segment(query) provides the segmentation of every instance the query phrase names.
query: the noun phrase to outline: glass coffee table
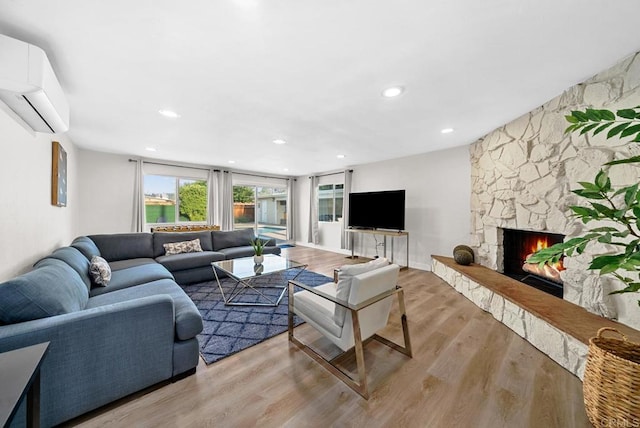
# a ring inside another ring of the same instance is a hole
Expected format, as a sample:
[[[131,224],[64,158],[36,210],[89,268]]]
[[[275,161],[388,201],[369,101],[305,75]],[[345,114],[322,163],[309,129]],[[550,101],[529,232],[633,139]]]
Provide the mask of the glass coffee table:
[[[222,295],[225,305],[236,306],[277,306],[287,290],[287,280],[283,279],[285,272],[294,269],[300,269],[290,280],[294,280],[306,269],[307,265],[276,255],[269,254],[264,256],[264,261],[257,266],[254,262],[253,257],[247,257],[213,262],[212,266],[216,281]],[[219,271],[227,275],[234,282],[230,285],[221,283],[218,273]],[[282,280],[277,281],[270,277],[268,281],[259,281],[259,279],[278,273]]]

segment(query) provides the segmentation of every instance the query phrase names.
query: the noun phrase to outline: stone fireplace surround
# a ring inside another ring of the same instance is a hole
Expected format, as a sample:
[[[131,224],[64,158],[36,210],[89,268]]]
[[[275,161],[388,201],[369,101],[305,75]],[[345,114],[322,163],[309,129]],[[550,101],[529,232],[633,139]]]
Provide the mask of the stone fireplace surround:
[[[470,146],[471,168],[471,245],[475,250],[476,263],[499,272],[504,269],[502,257],[503,228],[546,232],[564,235],[568,239],[580,235],[586,227],[571,217],[569,207],[583,202],[571,191],[581,181],[592,181],[603,163],[628,155],[640,155],[640,145],[632,145],[614,140],[608,142],[604,136],[568,135],[564,133],[567,123],[564,116],[572,111],[591,107],[613,110],[640,105],[640,53],[636,53],[588,80],[568,89],[561,95],[485,136]],[[531,313],[507,302],[457,272],[434,260],[433,271],[455,288],[569,370],[581,378],[586,354],[586,344],[544,322],[539,323]],[[622,295],[610,296],[609,291],[619,288],[615,281],[587,269],[592,256],[612,250],[608,246],[599,244],[583,254],[565,259],[561,277],[564,284],[563,299],[602,317],[611,319],[640,330],[640,310],[637,305],[638,296]],[[609,170],[613,186],[623,186],[638,182],[640,170],[636,165],[618,165]]]
[[[592,181],[603,163],[623,156],[640,154],[639,145],[606,140],[602,134],[596,137],[563,133],[568,124],[563,116],[574,110],[589,107],[615,109],[640,105],[640,54],[635,54],[583,83],[571,87],[561,95],[489,134],[471,145],[471,245],[476,252],[476,263],[503,272],[502,249],[502,228],[539,231],[565,235],[567,239],[580,235],[585,229],[584,225],[570,216],[570,206],[584,203],[570,190],[577,188],[580,181]],[[640,310],[637,306],[637,296],[622,295],[610,296],[608,292],[619,287],[613,278],[602,277],[586,268],[594,254],[611,251],[607,245],[591,247],[585,254],[564,259],[566,270],[560,275],[564,284],[564,299],[599,315],[616,320],[635,328],[640,328]],[[633,165],[621,165],[610,168],[612,184],[619,186],[632,184],[638,181],[640,169]]]

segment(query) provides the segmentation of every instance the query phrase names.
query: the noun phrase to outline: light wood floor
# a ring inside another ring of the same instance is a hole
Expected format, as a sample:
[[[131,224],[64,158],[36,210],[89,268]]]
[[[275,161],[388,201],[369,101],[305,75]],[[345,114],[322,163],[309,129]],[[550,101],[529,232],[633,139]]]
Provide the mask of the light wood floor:
[[[376,342],[371,342],[366,349],[371,398],[365,401],[294,346],[289,344],[285,333],[209,366],[201,361],[196,374],[180,381],[123,400],[73,421],[70,425],[86,427],[114,426],[159,427],[389,427],[589,427],[582,400],[582,384],[579,380],[489,315],[478,308],[430,272],[409,269],[401,271],[399,283],[404,288],[414,357],[410,359]],[[308,269],[331,276],[334,268],[351,261],[339,254],[302,247],[284,250],[291,259],[310,264]],[[401,331],[392,313],[392,321],[382,334],[401,342]],[[295,332],[308,342],[318,337],[309,326],[302,326]]]

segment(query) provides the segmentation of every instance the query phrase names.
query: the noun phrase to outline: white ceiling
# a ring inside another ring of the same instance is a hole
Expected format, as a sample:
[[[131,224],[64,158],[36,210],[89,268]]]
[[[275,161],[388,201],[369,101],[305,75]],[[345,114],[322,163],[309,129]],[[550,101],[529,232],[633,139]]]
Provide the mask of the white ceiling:
[[[69,135],[76,145],[87,149],[283,175],[302,175],[468,144],[640,49],[637,21],[640,14],[639,0],[287,0],[192,0],[188,1],[146,0],[0,0],[0,32],[39,46],[46,51],[71,104],[71,127]],[[399,84],[407,91],[393,100],[379,96],[383,88]],[[182,117],[170,120],[158,114],[159,109],[173,109]],[[444,135],[439,130],[451,126],[456,132]],[[280,147],[271,141],[280,138],[288,142]],[[146,146],[158,149],[154,154],[145,150]]]

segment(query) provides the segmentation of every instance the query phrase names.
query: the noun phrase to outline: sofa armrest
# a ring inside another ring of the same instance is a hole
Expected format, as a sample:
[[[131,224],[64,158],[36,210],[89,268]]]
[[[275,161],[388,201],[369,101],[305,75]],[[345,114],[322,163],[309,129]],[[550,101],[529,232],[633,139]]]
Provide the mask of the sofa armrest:
[[[42,319],[11,325],[0,326],[0,352],[49,341],[50,347],[41,369],[41,418],[44,426],[57,424],[166,379],[172,377],[173,347],[175,334],[173,301],[169,295],[156,295]]]
[[[266,238],[256,238],[259,239],[264,243],[264,246],[269,247],[273,247],[277,246],[276,239],[274,238],[264,239]]]

